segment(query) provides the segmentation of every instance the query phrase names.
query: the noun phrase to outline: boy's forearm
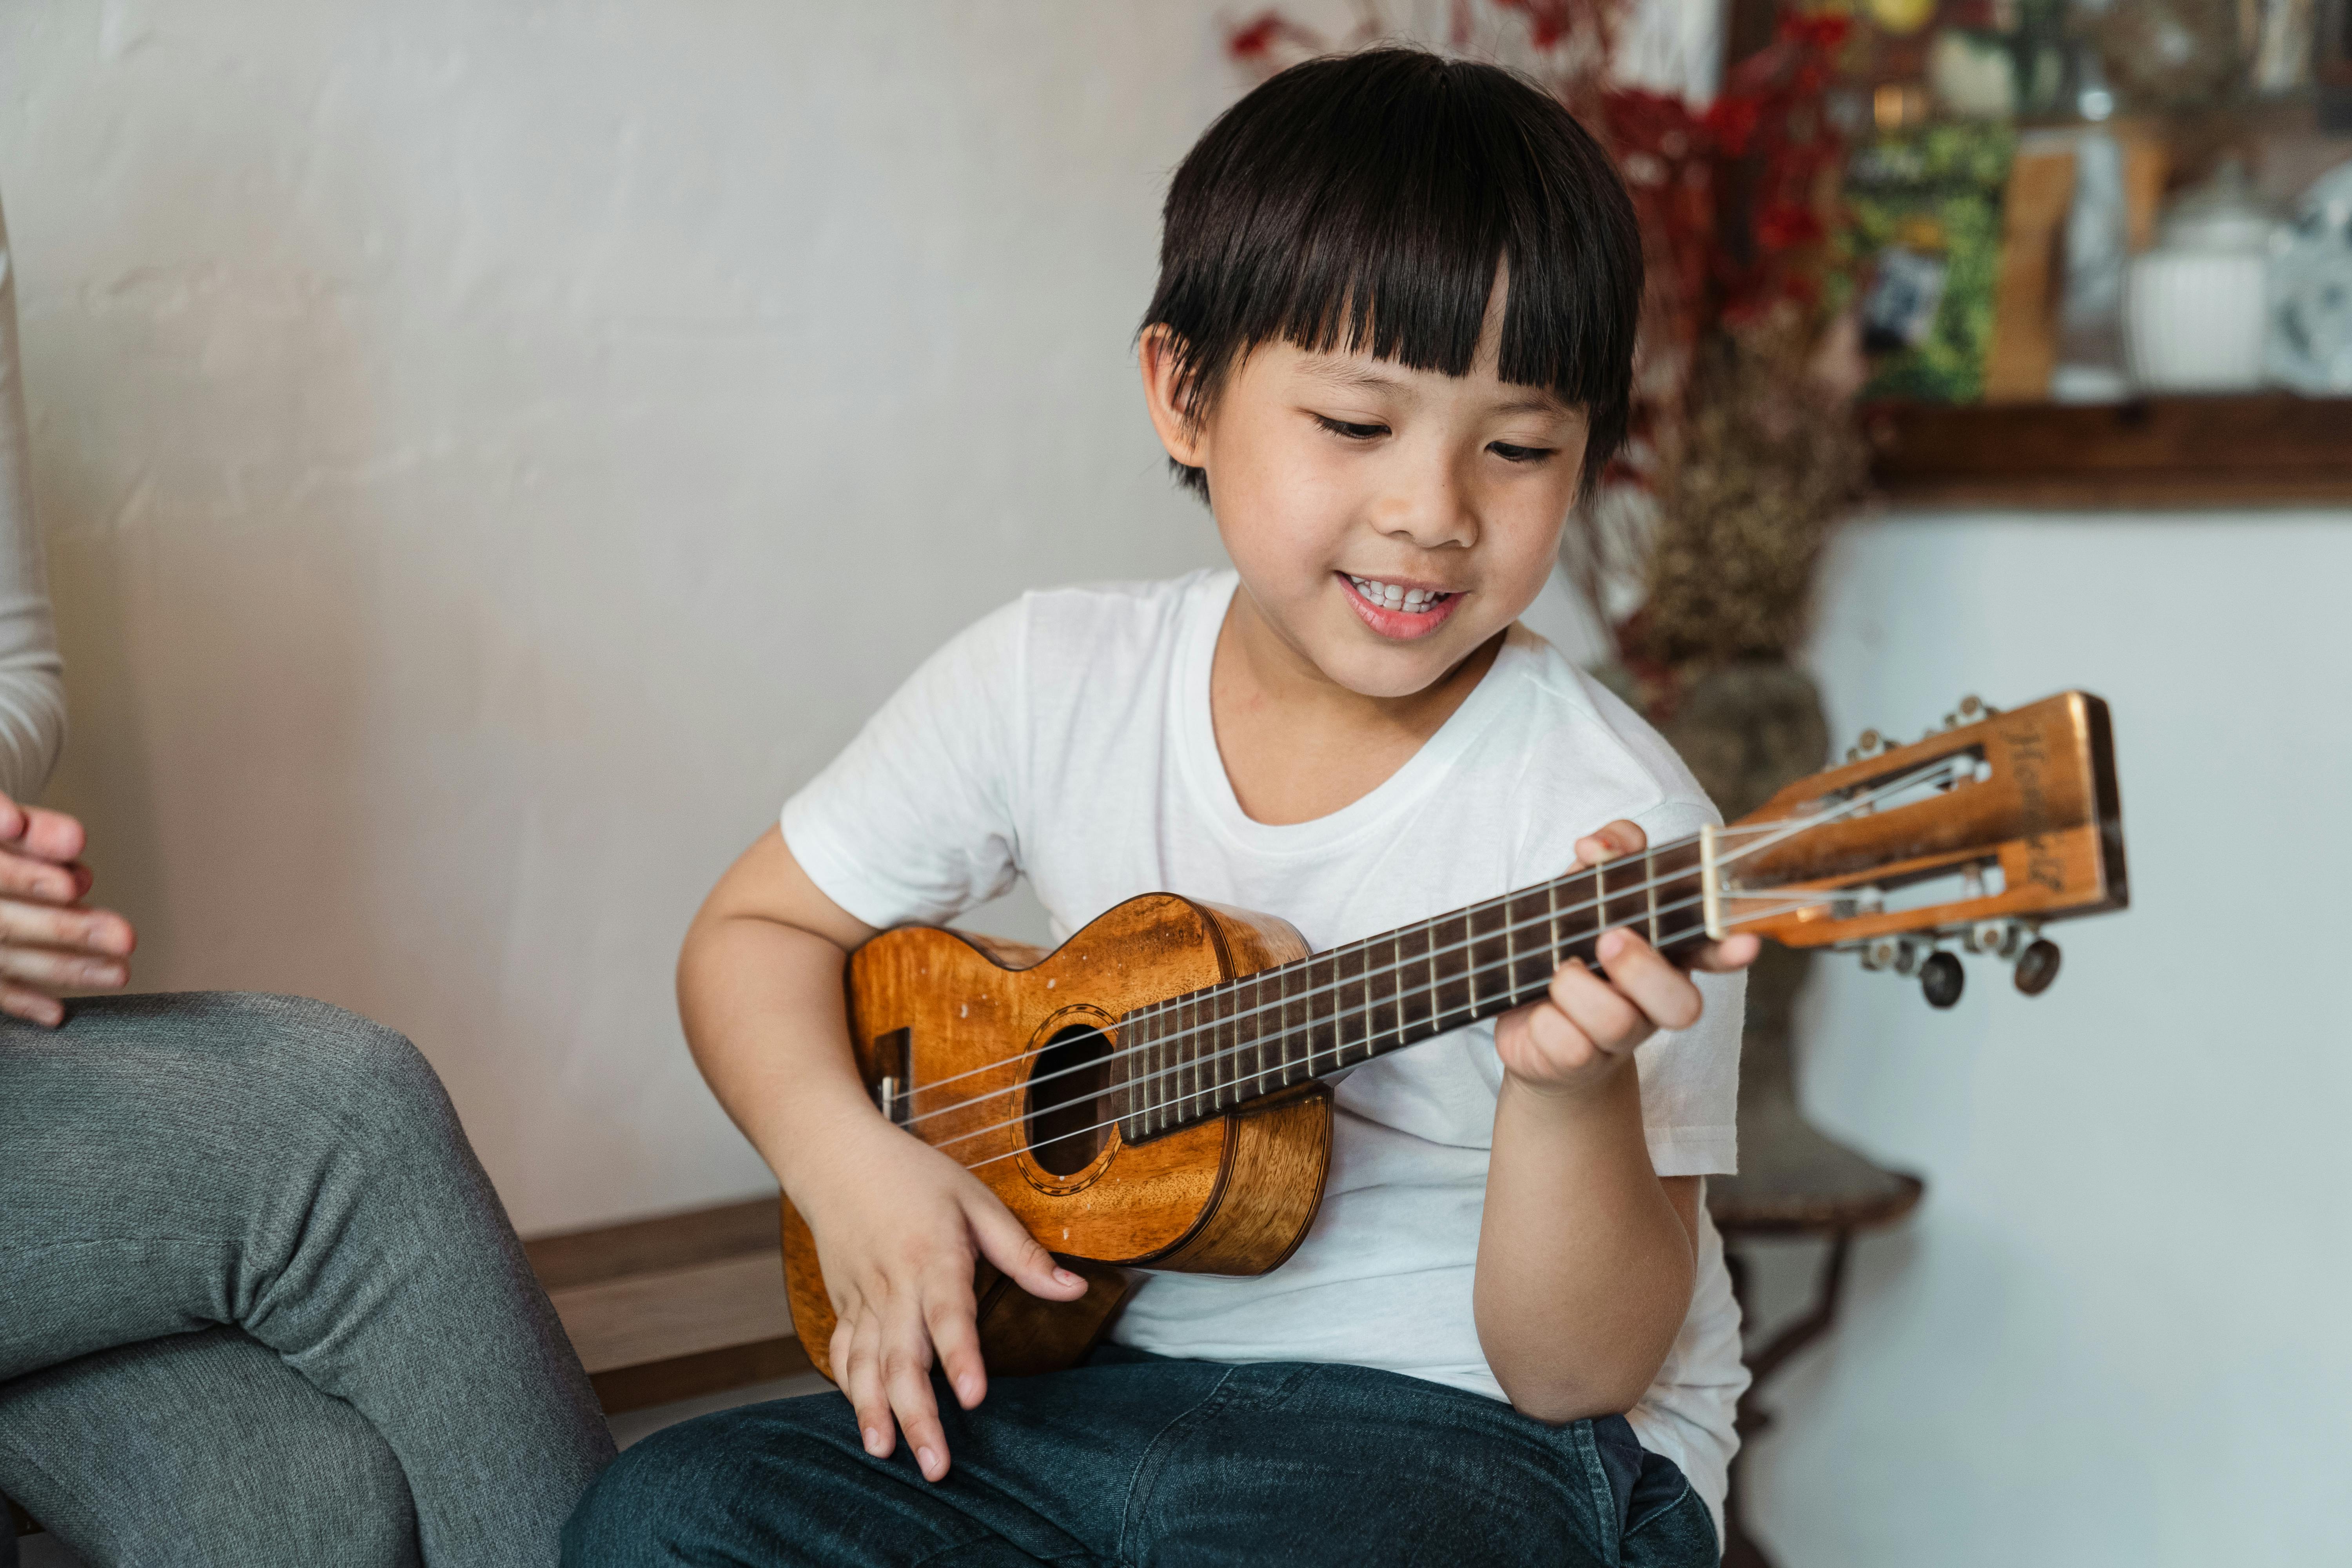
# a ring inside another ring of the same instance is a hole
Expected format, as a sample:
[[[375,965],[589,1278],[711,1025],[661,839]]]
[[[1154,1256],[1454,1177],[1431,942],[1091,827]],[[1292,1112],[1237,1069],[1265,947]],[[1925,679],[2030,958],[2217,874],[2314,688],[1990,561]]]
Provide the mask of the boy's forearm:
[[[707,911],[696,921],[681,952],[677,980],[682,1021],[696,1061],[719,1100],[789,1191],[797,1184],[793,1167],[823,1155],[834,1134],[858,1127],[877,1115],[857,1072],[850,1046],[842,980],[843,949],[823,937],[769,919]]]
[[[1475,1311],[1482,1349],[1514,1406],[1542,1420],[1558,1422],[1628,1410],[1655,1377],[1686,1315],[1696,1271],[1693,1236],[1651,1165],[1642,1124],[1638,1079],[1629,1065],[1591,1097],[1546,1098],[1507,1078],[1498,1104],[1475,1284]]]

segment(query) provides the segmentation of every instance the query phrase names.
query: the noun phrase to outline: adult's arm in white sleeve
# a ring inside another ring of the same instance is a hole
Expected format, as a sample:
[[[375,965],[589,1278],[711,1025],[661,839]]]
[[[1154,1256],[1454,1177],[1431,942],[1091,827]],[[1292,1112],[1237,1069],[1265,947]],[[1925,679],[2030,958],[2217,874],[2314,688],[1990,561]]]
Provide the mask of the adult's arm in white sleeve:
[[[29,465],[29,437],[19,358],[14,267],[4,216],[0,214],[0,790],[20,802],[37,797],[62,751],[66,730],[65,694],[39,536],[33,515]]]

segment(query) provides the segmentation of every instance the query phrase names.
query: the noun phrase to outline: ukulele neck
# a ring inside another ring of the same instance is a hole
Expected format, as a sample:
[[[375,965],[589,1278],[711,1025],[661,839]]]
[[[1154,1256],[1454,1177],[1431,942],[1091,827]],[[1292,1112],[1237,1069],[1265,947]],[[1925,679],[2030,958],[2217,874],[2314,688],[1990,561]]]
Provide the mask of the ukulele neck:
[[[1230,1111],[1249,1101],[1327,1076],[1527,1004],[1543,994],[1559,967],[1572,957],[1595,967],[1598,938],[1609,929],[1629,928],[1670,955],[1706,941],[1709,901],[1701,839],[1695,837],[1146,1007],[1121,1019],[1120,1078],[1109,1087],[1124,1141],[1135,1143]]]

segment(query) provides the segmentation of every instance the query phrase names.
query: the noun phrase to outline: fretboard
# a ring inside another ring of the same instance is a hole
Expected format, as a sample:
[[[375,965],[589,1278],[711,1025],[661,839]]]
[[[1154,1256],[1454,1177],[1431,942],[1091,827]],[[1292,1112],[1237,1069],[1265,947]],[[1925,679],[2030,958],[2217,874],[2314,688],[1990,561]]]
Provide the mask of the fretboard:
[[[1125,1141],[1135,1143],[1233,1110],[1250,1100],[1331,1074],[1528,1003],[1545,993],[1559,965],[1574,957],[1598,967],[1594,948],[1604,931],[1625,926],[1667,953],[1694,946],[1705,937],[1698,839],[1683,840],[1138,1010],[1121,1018],[1118,1076],[1107,1089]]]

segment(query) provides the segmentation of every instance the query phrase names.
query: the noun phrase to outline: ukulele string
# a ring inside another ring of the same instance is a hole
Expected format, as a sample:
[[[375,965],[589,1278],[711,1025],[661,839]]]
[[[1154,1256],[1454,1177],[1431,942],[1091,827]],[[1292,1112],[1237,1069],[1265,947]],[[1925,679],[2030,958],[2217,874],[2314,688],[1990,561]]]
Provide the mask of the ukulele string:
[[[1460,942],[1435,948],[1352,976],[1335,976],[1330,982],[1309,987],[1295,998],[1279,994],[1276,1000],[1128,1047],[1090,1061],[1041,1075],[914,1116],[900,1125],[907,1127],[1058,1078],[1087,1070],[1137,1051],[1176,1044],[1198,1034],[1297,1002],[1310,1001],[1353,981],[1369,981],[1378,975],[1398,973],[1409,965],[1429,963],[1438,957],[1589,910],[1607,901],[1627,898],[1684,879],[1696,873],[1694,867],[1655,877],[1622,889],[1608,890],[1585,902],[1485,933],[1473,932]],[[1868,808],[1882,797],[1931,781],[1937,773],[1950,773],[1956,759],[1944,758],[1889,781],[1865,793],[1806,816],[1724,828],[1724,834],[1762,834],[1769,836],[1717,857],[1717,867],[1727,866],[1803,831]],[[1042,1047],[986,1063],[920,1087],[916,1092],[935,1091],[961,1079],[1016,1065],[1050,1048]],[[1471,920],[1525,895],[1514,892],[1470,905],[1459,912],[1466,926]],[[1384,939],[1371,938],[1298,963],[1337,957],[1353,948],[1368,949]],[[1648,852],[1654,863],[1656,853],[1680,848],[1697,842],[1696,835],[1673,841]],[[1149,1005],[1159,1012],[1200,994],[1196,991]],[[1258,980],[1289,965],[1284,965],[1241,978]],[[1662,907],[1656,913],[1688,905],[1687,899],[1674,906]],[[1221,982],[1213,990],[1236,982]]]
[[[1180,1092],[1168,1098],[1130,1110],[1124,1115],[1106,1119],[1086,1126],[1057,1134],[1055,1141],[1073,1137],[1115,1125],[1132,1117],[1181,1104],[1185,1100],[1213,1096],[1222,1085]],[[1181,1072],[1185,1068],[1197,1066],[1236,1055],[1258,1042],[1249,1045],[1237,1045],[1176,1067],[1162,1069],[1130,1081],[1128,1088]],[[1018,1125],[1031,1118],[1021,1117],[979,1129],[931,1146],[944,1150],[952,1143]],[[1819,902],[1819,899],[1790,901],[1790,909],[1763,911],[1741,916],[1731,924],[1772,918]],[[962,1164],[965,1170],[976,1170],[1018,1153],[1021,1150],[1016,1147],[995,1155]],[[1087,1098],[1100,1099],[1096,1096],[1076,1098],[1059,1102],[1044,1110],[1059,1110],[1084,1103]],[[1306,1061],[1298,1065],[1307,1067],[1312,1077],[1314,1058],[1320,1054],[1310,1050]],[[1344,1056],[1345,1046],[1334,1047],[1334,1058]],[[1625,929],[1622,924],[1603,927],[1603,931]],[[1443,1014],[1433,1011],[1429,1021],[1433,1024]],[[1431,1037],[1448,1031],[1440,1029],[1433,1032]],[[1500,965],[1488,965],[1489,970]]]
[[[1166,1067],[1129,1080],[1119,1087],[1129,1090],[1169,1078],[1180,1078],[1188,1070],[1195,1071],[1213,1064],[1263,1047],[1266,1041],[1262,1039],[1240,1042],[1197,1058]],[[1006,1128],[1018,1126],[1034,1116],[1087,1103],[1090,1100],[1100,1101],[1102,1094],[1081,1095],[1034,1109],[1030,1112],[978,1128],[931,1145],[941,1149]],[[1056,1135],[1060,1137],[1075,1136],[1140,1114],[1179,1104],[1184,1100],[1213,1098],[1231,1085],[1212,1084],[1189,1089],[1181,1089],[1171,1097],[1133,1109],[1122,1115]],[[1784,907],[1740,914],[1732,923],[1737,924],[1774,918],[1818,903],[1821,897],[1782,900]],[[1454,1008],[1435,1008],[1425,1021],[1432,1026],[1432,1036],[1451,1031],[1449,1027],[1438,1026],[1438,1020]],[[1314,1064],[1322,1052],[1310,1048],[1304,1061],[1284,1065],[1306,1067],[1311,1075],[1318,1070]],[[1335,1058],[1332,1070],[1343,1065],[1349,1043],[1339,1042],[1330,1050]],[[1498,961],[1467,973],[1472,974],[1487,973],[1509,966],[1511,961]],[[1359,1011],[1367,1023],[1366,1036],[1360,1044],[1368,1047],[1373,1032],[1369,1026],[1372,1004]],[[1400,1034],[1407,1023],[1400,1018],[1399,1023],[1379,1033]],[[1466,1016],[1462,1023],[1450,1027],[1458,1028],[1476,1020]],[[1625,928],[1622,924],[1602,927],[1602,931]]]
[[[1089,1062],[1034,1076],[1017,1084],[988,1091],[911,1117],[900,1125],[909,1126],[1076,1072],[1087,1070],[1117,1058],[1156,1047],[1172,1045],[1227,1024],[1233,1024],[1294,1003],[1304,1003],[1334,992],[1347,984],[1400,973],[1406,968],[1431,963],[1435,959],[1584,912],[1606,901],[1622,900],[1697,875],[1696,867],[1669,876],[1657,878],[1621,890],[1608,890],[1601,897],[1485,932],[1474,932],[1459,942],[1444,944],[1351,975],[1335,975],[1331,981],[1308,986],[1297,997],[1279,996],[1275,1002],[1263,1003],[1202,1024],[1190,1026],[1168,1035],[1155,1037],[1109,1053]],[[1039,1047],[921,1086],[918,1092],[935,1089],[973,1074],[1010,1066],[1043,1053],[1046,1047]],[[1153,1003],[1122,1016],[1123,1026],[1149,1012],[1160,1012],[1203,994],[1198,990]],[[1295,962],[1308,963],[1333,959],[1359,947],[1367,952],[1381,942],[1394,940],[1395,932]],[[1522,895],[1517,893],[1468,907],[1458,912],[1467,921]],[[1291,966],[1286,963],[1202,989],[1213,992],[1244,980],[1259,981]],[[1688,899],[1657,908],[1658,915],[1671,912],[1699,900]],[[1589,934],[1596,937],[1610,927],[1598,929]],[[1673,941],[1689,933],[1678,932]]]
[[[1425,963],[1440,956],[1464,951],[1475,945],[1589,910],[1605,902],[1631,897],[1684,880],[1698,873],[1699,868],[1691,867],[1662,876],[1653,875],[1647,879],[1621,889],[1602,889],[1598,896],[1579,904],[1482,933],[1471,931],[1462,940],[1406,957],[1400,956],[1382,968],[1370,968],[1356,976],[1338,976],[1320,985],[1311,985],[1296,999],[1281,994],[1274,1000],[1140,1043],[1087,1064],[1024,1080],[1032,1084],[1093,1066],[1134,1050],[1177,1043],[1231,1023],[1286,1006],[1290,1001],[1306,1001],[1328,993],[1354,980],[1368,980],[1379,974],[1395,974],[1411,966]],[[1797,834],[1867,809],[1882,797],[1932,781],[1938,773],[1950,773],[1952,759],[1947,758],[1925,765],[1920,769],[1888,781],[1867,793],[1807,816],[1721,829],[1724,834],[1767,835],[1763,838],[1717,857],[1718,869],[1775,845]],[[1162,1011],[1192,997],[1239,984],[1241,980],[1259,981],[1299,963],[1307,963],[1325,957],[1336,957],[1349,949],[1343,948],[1289,964],[1280,965],[1148,1005],[1150,1011]],[[1439,919],[1451,919],[1454,913],[1464,917],[1466,931],[1469,920],[1508,904],[1524,894],[1515,892],[1480,902],[1422,923],[1426,928]],[[994,1066],[1009,1065],[1043,1051],[1024,1052],[924,1087],[934,1088]],[[1777,889],[1759,889],[1754,894],[1731,896],[1753,899],[1770,893],[1799,892],[1829,896],[1822,890],[1785,883]],[[1408,927],[1350,945],[1367,952],[1385,940],[1393,943]],[[994,1098],[1012,1090],[1003,1089],[960,1103],[966,1105]],[[1698,843],[1697,835],[1661,847],[1666,850]],[[927,1114],[943,1114],[961,1106],[949,1106]],[[1694,900],[1685,900],[1671,908],[1683,908]],[[1601,930],[1616,928],[1602,927],[1590,933],[1596,938]],[[1668,906],[1662,906],[1658,913],[1667,912]],[[1126,1016],[1132,1018],[1147,1009]]]

